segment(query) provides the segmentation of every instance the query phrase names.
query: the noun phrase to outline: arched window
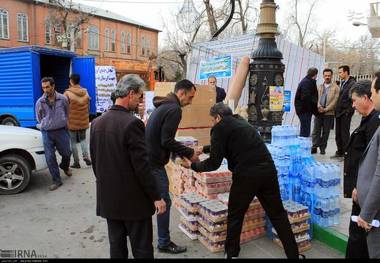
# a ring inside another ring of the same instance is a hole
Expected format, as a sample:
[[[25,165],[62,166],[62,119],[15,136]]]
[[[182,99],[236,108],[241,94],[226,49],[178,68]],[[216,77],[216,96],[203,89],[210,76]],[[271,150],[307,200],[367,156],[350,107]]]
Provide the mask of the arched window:
[[[131,47],[132,43],[131,34],[129,31],[127,34],[127,53],[130,54],[131,52]]]
[[[4,9],[0,9],[0,38],[5,39],[9,39],[9,20],[8,11],[7,11]]]
[[[111,50],[112,52],[116,52],[116,32],[115,30],[111,30]]]
[[[126,35],[124,31],[122,31],[121,34],[121,53],[124,53],[122,54],[126,53]]]
[[[106,51],[110,51],[110,31],[107,27],[105,30],[105,46],[104,50]]]
[[[17,25],[18,37],[18,41],[28,42],[28,17],[26,14],[20,13],[18,14],[17,15]]]
[[[45,43],[48,44],[52,44],[52,23],[47,19],[45,22]]]
[[[97,26],[91,25],[89,28],[89,49],[94,50],[99,50],[99,30]]]

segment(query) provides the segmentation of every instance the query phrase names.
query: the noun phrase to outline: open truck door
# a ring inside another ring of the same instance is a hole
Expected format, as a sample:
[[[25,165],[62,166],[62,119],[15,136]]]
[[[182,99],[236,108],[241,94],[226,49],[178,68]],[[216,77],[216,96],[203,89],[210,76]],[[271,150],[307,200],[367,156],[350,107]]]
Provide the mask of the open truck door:
[[[75,73],[80,75],[80,85],[85,88],[87,89],[88,93],[91,98],[90,105],[90,115],[97,115],[96,104],[97,99],[96,96],[95,73],[95,59],[96,58],[87,56],[85,57],[74,57],[72,60],[72,73]]]

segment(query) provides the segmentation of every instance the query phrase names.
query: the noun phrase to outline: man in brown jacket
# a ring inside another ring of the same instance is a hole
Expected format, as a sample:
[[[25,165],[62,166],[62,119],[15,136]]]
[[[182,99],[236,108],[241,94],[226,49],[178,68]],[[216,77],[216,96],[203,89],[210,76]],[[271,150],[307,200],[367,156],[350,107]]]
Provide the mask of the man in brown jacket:
[[[72,74],[70,77],[70,87],[65,91],[64,95],[69,99],[69,103],[68,127],[69,131],[71,140],[71,149],[73,154],[74,162],[71,168],[81,168],[79,160],[78,150],[76,144],[80,143],[83,155],[83,159],[87,165],[91,165],[91,161],[89,157],[88,151],[88,147],[86,141],[86,131],[89,127],[89,108],[90,98],[85,88],[83,88],[79,85],[80,81],[80,76],[77,74]]]
[[[333,71],[330,69],[325,69],[323,72],[324,83],[318,86],[318,113],[314,120],[314,127],[312,135],[312,140],[313,144],[311,152],[313,154],[317,153],[317,148],[320,147],[320,152],[323,156],[325,154],[325,150],[327,146],[327,142],[331,128],[333,127],[334,119],[334,114],[335,108],[339,95],[339,87],[332,80]]]

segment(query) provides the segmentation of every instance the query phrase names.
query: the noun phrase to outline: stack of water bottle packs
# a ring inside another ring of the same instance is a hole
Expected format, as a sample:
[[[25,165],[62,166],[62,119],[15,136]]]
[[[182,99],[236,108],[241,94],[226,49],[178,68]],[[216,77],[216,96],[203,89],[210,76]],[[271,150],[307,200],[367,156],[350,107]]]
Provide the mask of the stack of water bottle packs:
[[[339,224],[340,206],[339,200],[340,192],[340,166],[330,163],[322,163],[315,160],[311,155],[311,142],[310,138],[297,137],[299,128],[295,126],[274,126],[272,130],[272,143],[267,146],[273,158],[277,170],[281,196],[282,200],[292,200],[307,207],[312,216],[312,222],[317,224],[323,227],[327,227]]]
[[[310,242],[311,238],[309,233],[310,225],[308,221],[310,217],[307,207],[292,201],[284,201],[283,203],[284,207],[288,214],[288,218],[300,252],[306,251],[312,247]],[[276,230],[272,227],[271,229],[272,231],[271,235],[275,243],[282,247],[283,246],[277,234]]]
[[[244,218],[242,230],[240,238],[240,243],[242,244],[258,238],[264,236],[266,232],[266,227],[265,212],[256,196],[251,203],[246,213]],[[228,205],[229,193],[218,194],[218,199],[226,205]]]
[[[198,238],[198,219],[200,203],[207,201],[206,199],[194,193],[189,193],[183,194],[179,197],[179,205],[177,206],[178,210],[181,214],[179,227],[190,239],[194,240]]]

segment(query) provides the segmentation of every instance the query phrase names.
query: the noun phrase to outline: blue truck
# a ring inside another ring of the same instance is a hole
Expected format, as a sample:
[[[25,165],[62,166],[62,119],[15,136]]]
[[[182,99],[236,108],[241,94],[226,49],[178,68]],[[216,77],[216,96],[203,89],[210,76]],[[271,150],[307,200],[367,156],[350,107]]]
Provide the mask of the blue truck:
[[[63,93],[69,86],[69,79],[70,73],[75,73],[80,74],[81,78],[80,85],[86,88],[91,98],[90,109],[90,115],[96,116],[95,57],[79,57],[74,53],[69,51],[38,46],[23,46],[25,47],[7,48],[0,49],[0,124],[27,127],[36,127],[37,122],[35,114],[35,105],[37,100],[42,96],[41,79],[46,76],[53,77],[56,83],[55,85],[56,91]]]

